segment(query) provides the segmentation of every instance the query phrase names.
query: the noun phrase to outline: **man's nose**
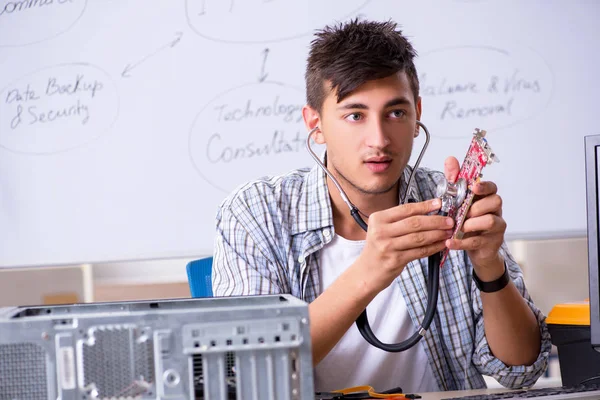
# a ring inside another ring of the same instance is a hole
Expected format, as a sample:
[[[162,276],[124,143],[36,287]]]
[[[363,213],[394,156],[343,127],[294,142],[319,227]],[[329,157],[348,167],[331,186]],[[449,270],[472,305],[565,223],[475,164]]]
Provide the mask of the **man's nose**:
[[[383,120],[376,119],[372,123],[366,133],[366,144],[368,147],[379,148],[385,148],[390,142],[389,138],[384,128]]]

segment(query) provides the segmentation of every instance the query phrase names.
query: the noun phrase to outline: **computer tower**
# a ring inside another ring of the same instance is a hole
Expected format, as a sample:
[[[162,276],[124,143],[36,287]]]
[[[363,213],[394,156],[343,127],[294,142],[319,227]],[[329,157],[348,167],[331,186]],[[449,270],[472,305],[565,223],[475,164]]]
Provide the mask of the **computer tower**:
[[[155,399],[204,399],[254,398],[256,394],[262,399],[314,399],[311,354],[307,304],[289,295],[239,297],[83,304],[58,306],[19,307],[4,309],[0,312],[0,400],[20,400]]]

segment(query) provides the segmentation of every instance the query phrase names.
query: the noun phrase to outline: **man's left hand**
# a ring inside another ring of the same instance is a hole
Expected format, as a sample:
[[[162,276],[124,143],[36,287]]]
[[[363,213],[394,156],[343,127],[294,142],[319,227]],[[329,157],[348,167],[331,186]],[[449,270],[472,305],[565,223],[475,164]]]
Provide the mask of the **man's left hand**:
[[[497,186],[491,181],[480,181],[471,188],[475,196],[461,230],[465,233],[463,239],[447,239],[446,246],[452,250],[466,250],[479,278],[484,281],[492,281],[500,277],[504,272],[504,261],[498,252],[504,240],[504,235],[506,228],[506,223],[502,217],[502,199],[497,193]],[[456,182],[460,169],[458,161],[455,157],[448,157],[445,163],[445,177],[450,182]]]

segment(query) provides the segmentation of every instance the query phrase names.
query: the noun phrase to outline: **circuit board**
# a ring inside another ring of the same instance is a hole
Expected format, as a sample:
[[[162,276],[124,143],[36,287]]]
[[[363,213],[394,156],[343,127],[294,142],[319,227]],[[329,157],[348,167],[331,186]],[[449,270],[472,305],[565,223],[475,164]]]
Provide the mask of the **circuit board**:
[[[456,182],[463,180],[466,184],[466,193],[463,201],[459,204],[453,201],[449,202],[450,206],[448,212],[448,216],[452,217],[455,221],[452,238],[462,239],[464,234],[461,230],[475,195],[472,191],[473,185],[480,181],[482,177],[482,171],[485,166],[494,162],[499,162],[498,158],[494,153],[485,138],[486,130],[475,129],[471,143],[457,177]],[[443,265],[448,254],[449,250],[447,248],[443,251],[440,265]],[[443,203],[445,198],[442,198]]]

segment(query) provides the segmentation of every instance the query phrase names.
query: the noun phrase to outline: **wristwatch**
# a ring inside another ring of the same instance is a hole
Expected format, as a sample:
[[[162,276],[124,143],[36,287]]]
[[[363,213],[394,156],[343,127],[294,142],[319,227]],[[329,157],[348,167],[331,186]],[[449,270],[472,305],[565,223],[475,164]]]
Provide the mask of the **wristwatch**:
[[[504,265],[504,272],[502,276],[495,280],[490,282],[485,282],[480,280],[476,273],[473,269],[473,279],[478,289],[482,292],[488,293],[492,293],[500,290],[504,288],[510,281],[510,277],[505,262]]]

